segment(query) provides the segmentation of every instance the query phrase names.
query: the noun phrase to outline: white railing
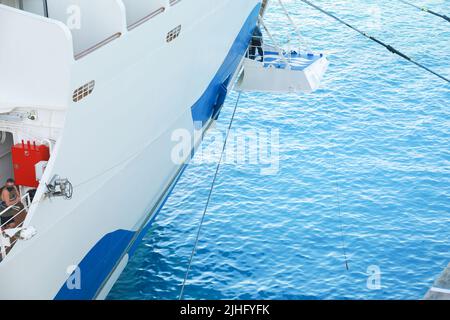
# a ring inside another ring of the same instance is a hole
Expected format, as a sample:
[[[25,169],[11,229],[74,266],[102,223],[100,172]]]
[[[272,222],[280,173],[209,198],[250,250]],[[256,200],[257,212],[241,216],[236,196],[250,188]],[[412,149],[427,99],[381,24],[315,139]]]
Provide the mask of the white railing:
[[[288,52],[284,52],[283,49],[277,47],[272,45],[267,44],[263,42],[263,37],[255,37],[254,35],[253,39],[260,39],[262,45],[255,45],[252,43],[250,44],[246,53],[246,58],[260,62],[264,64],[268,63],[273,64],[280,63],[284,62],[284,64],[288,64],[287,57],[289,58],[290,56]],[[276,56],[273,55],[276,54]]]
[[[12,205],[0,212],[0,217],[4,215],[11,210],[16,210],[17,213],[0,226],[0,261],[4,259],[7,255],[9,251],[15,244],[20,238],[18,235],[22,229],[26,214],[31,204],[31,200],[29,194],[27,193],[21,197],[21,202],[23,206],[22,210],[18,205]],[[17,225],[10,229],[5,228],[18,218],[23,215],[23,220]]]
[[[287,52],[280,46],[264,23],[265,22],[261,19],[258,21],[265,31],[271,41],[271,45],[264,44],[264,37],[253,36],[246,55],[247,58],[265,63],[267,62],[274,63],[280,62],[284,64],[287,68],[291,68],[291,59],[292,51]],[[266,60],[267,57],[265,53],[267,49],[278,52],[277,58],[274,62],[273,55],[270,56],[271,60],[269,61]],[[259,40],[261,45],[254,46],[253,42],[255,40]],[[261,58],[260,50],[262,50],[263,55]]]

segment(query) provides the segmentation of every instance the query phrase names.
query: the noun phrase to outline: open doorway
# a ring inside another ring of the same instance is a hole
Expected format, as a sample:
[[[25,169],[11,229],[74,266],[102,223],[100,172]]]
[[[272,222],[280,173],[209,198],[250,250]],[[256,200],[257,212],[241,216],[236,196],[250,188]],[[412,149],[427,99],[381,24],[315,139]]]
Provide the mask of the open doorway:
[[[14,175],[12,159],[12,154],[11,150],[14,142],[12,133],[7,132],[0,132],[0,187],[3,186],[8,178],[14,178],[13,175]]]
[[[11,7],[18,8],[19,10],[20,6],[20,0],[0,0],[0,4],[6,5]]]
[[[43,16],[48,17],[48,9],[47,0],[0,0],[0,4],[3,4],[9,6],[29,12],[39,15]]]
[[[19,0],[20,2],[21,9],[25,11],[37,14],[43,16],[48,17],[48,9],[47,0]]]

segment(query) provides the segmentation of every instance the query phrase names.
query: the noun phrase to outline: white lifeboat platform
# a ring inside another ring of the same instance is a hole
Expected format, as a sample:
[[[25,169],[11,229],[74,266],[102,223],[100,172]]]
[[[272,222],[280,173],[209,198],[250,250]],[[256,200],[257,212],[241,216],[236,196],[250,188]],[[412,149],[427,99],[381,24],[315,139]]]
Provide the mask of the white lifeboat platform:
[[[264,57],[257,56],[253,59],[246,57],[243,63],[243,71],[238,81],[236,91],[251,92],[293,93],[310,93],[316,91],[319,87],[324,75],[328,68],[329,62],[324,54],[300,53],[293,51],[287,52],[283,50],[279,50],[275,47],[264,45]]]

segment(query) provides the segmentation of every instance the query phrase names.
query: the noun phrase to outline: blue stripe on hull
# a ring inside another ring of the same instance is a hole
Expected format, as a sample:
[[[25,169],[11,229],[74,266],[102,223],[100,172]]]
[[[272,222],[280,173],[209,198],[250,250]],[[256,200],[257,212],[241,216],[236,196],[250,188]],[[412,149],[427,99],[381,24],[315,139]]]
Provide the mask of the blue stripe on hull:
[[[61,300],[86,300],[95,298],[98,289],[114,267],[128,246],[135,233],[130,231],[122,230],[118,230],[105,236],[91,249],[78,266],[80,271],[80,289],[70,289],[66,282],[62,287],[54,299]]]
[[[63,285],[55,299],[58,300],[93,300],[98,290],[105,281],[121,258],[126,249],[129,256],[133,255],[143,238],[149,230],[153,222],[167,201],[180,178],[188,165],[184,164],[167,192],[165,197],[151,218],[139,232],[140,233],[124,230],[119,230],[109,234],[104,237],[92,248],[88,254],[79,265],[79,270],[81,270],[81,290],[70,290],[66,284]],[[85,271],[89,271],[88,276],[85,276]]]
[[[180,177],[187,165],[185,165],[178,176],[173,183],[166,197],[151,219],[139,233],[125,230],[119,230],[105,235],[89,252],[78,265],[81,272],[81,289],[69,289],[65,282],[54,299],[61,300],[87,300],[94,299],[99,289],[113,270],[127,248],[129,254],[132,255],[142,239],[148,231],[152,223],[166,201]],[[201,121],[205,123],[213,116],[216,103],[220,95],[222,85],[233,75],[248,47],[254,27],[255,26],[259,15],[260,5],[257,5],[245,23],[226,58],[216,75],[213,79],[205,92],[200,98],[192,107],[192,115],[194,121]],[[130,248],[131,241],[133,243]]]
[[[151,227],[152,223],[155,219],[164,206],[171,194],[172,194],[173,190],[184,172],[187,167],[187,164],[184,164],[177,176],[172,183],[166,195],[166,196],[157,209],[153,216],[142,229],[137,236],[134,243],[133,244],[128,252],[129,255],[132,256],[138,247],[143,238],[147,233]]]
[[[192,107],[192,115],[194,122],[202,122],[204,125],[213,115],[217,100],[220,99],[221,86],[229,80],[239,66],[241,60],[247,49],[253,33],[253,30],[256,24],[259,15],[260,5],[257,5],[245,23],[227,56],[224,62],[204,93]]]

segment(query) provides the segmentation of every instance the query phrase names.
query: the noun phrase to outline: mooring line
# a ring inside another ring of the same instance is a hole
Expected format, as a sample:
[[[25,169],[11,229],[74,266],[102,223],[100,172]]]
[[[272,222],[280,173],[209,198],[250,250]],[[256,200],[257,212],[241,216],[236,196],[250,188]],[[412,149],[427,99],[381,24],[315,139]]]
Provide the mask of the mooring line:
[[[333,147],[332,145],[331,149],[333,154],[335,175],[336,175],[335,182],[336,191],[338,204],[338,213],[340,228],[341,237],[343,254],[344,261],[347,272],[349,269],[347,250],[347,245],[345,240],[345,236],[343,224],[342,206],[341,203],[341,192],[339,182],[337,176],[338,171],[337,166],[337,155]]]
[[[337,199],[338,209],[338,218],[340,237],[341,235],[342,255],[344,260],[344,264],[347,271],[349,271],[349,262],[347,250],[347,243],[345,234],[344,229],[343,215],[342,208],[341,193],[341,189],[338,178],[338,170],[337,153],[334,148],[333,141],[329,140],[328,142],[332,144],[330,149],[332,154],[333,160],[333,164],[335,176],[334,182],[336,191],[335,191]],[[328,118],[332,117],[330,111],[326,108],[325,112]]]
[[[224,156],[228,140],[230,133],[235,117],[238,106],[241,96],[241,92],[239,92],[234,109],[227,131],[225,139],[222,150],[215,172],[209,192],[209,193],[202,216],[197,232],[196,238],[193,249],[190,256],[189,262],[183,282],[182,287],[180,293],[179,300],[183,300],[185,288],[194,257],[196,252],[203,223],[205,219],[215,185],[221,165],[223,157]]]
[[[377,43],[385,48],[392,53],[397,55],[415,65],[449,83],[450,83],[450,80],[442,75],[434,71],[422,64],[412,59],[412,58],[393,47],[374,37],[369,35],[343,20],[330,12],[325,10],[311,2],[307,0],[299,0],[328,16],[343,24],[362,35],[367,38]]]
[[[438,13],[432,10],[425,7],[421,7],[410,2],[403,0],[397,0],[405,4],[420,10],[427,13],[434,15],[443,19],[447,21],[448,22],[450,22],[450,17],[446,16],[448,15]]]

